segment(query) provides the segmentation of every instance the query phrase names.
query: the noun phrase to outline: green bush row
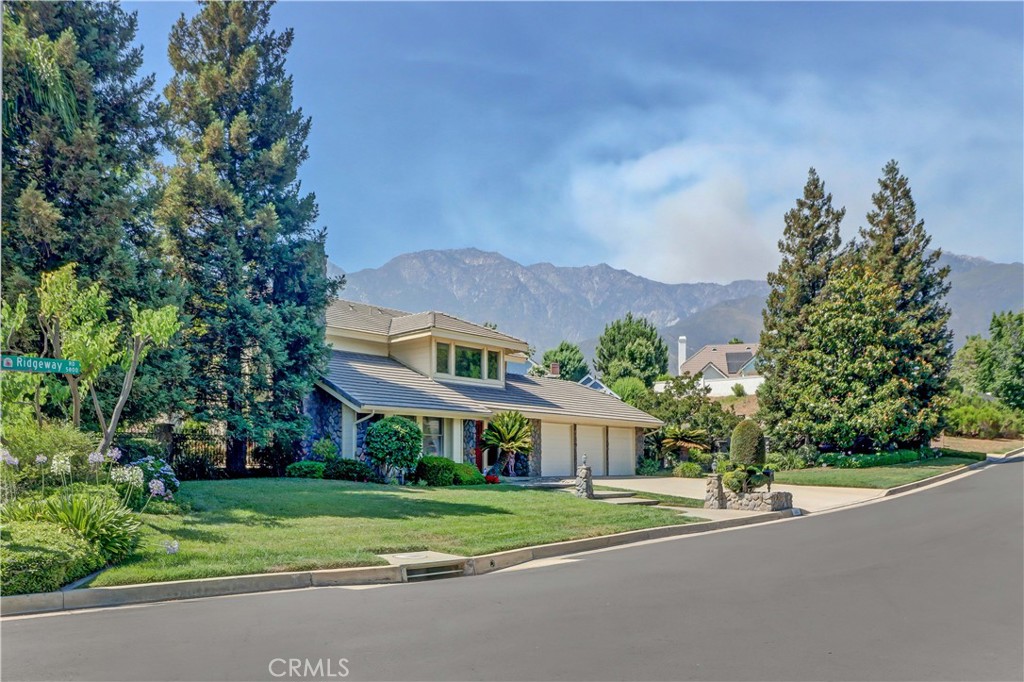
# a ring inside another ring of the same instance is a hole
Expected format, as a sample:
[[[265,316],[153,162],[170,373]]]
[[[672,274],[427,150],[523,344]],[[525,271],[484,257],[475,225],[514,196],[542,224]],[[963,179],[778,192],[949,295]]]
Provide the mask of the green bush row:
[[[1001,402],[976,395],[959,394],[946,414],[947,424],[946,431],[948,435],[988,439],[995,438],[1018,438],[1024,430],[1024,416]]]
[[[429,486],[474,485],[486,484],[485,478],[474,466],[466,463],[457,463],[444,457],[430,456],[424,456],[418,462],[414,474],[415,480],[424,482]]]
[[[43,521],[11,521],[5,523],[0,536],[0,592],[5,595],[54,591],[101,568],[106,563],[98,548],[84,538],[62,528],[54,523]]]
[[[935,452],[928,449],[914,450],[901,449],[888,452],[873,454],[858,454],[848,455],[840,453],[822,453],[818,459],[818,463],[838,468],[863,468],[908,463],[931,457],[938,456]]]
[[[324,462],[303,460],[286,466],[285,475],[289,477],[340,480],[379,483],[383,482],[379,475],[367,464],[359,460],[331,457]]]
[[[287,466],[285,472],[286,477],[324,479],[324,462],[309,461],[305,460],[293,463]]]

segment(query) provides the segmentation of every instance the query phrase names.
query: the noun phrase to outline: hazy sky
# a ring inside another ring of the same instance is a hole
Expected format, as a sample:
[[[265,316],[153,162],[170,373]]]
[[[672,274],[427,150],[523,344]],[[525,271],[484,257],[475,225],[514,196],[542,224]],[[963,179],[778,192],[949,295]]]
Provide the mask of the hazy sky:
[[[472,246],[501,253],[525,263],[548,261],[560,265],[611,264],[663,282],[760,278],[775,265],[783,215],[801,192],[809,165],[816,167],[838,204],[847,206],[846,237],[861,226],[883,165],[890,157],[899,160],[936,247],[1000,261],[1022,261],[1024,244],[1024,3],[585,3],[539,4],[282,2],[275,9],[275,26],[295,28],[295,42],[287,65],[295,80],[295,101],[313,120],[309,160],[299,172],[305,188],[317,194],[329,257],[348,271],[372,267],[410,250]],[[161,89],[171,74],[166,57],[167,32],[178,14],[195,12],[195,4],[124,3],[139,14],[139,40]]]

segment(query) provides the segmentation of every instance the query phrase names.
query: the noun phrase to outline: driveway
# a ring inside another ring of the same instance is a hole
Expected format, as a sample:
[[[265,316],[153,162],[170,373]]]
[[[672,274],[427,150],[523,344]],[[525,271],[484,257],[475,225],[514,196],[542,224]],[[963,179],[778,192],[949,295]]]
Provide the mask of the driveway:
[[[857,503],[883,496],[886,490],[876,489],[812,486],[801,486],[778,484],[773,484],[772,489],[792,493],[794,506],[809,512],[814,512]],[[669,477],[634,477],[603,477],[595,480],[595,484],[631,490],[702,499],[705,497],[706,479],[693,479]]]

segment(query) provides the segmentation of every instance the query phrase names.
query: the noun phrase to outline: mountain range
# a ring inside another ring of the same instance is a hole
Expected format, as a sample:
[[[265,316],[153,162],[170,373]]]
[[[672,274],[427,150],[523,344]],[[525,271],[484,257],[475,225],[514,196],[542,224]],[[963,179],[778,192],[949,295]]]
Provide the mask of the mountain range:
[[[677,336],[686,335],[690,354],[706,344],[727,342],[735,336],[748,342],[757,341],[761,328],[761,310],[769,288],[765,281],[741,280],[725,284],[701,283],[665,284],[604,264],[579,267],[563,267],[545,263],[523,265],[500,254],[471,248],[451,250],[430,250],[399,255],[382,266],[348,273],[341,297],[409,311],[439,310],[479,323],[494,322],[501,331],[526,340],[540,353],[565,339],[579,344],[589,359],[606,324],[631,312],[655,323],[670,349],[670,367],[676,366]],[[997,263],[980,258],[943,253],[940,263],[950,266],[951,291],[948,297],[956,347],[961,346],[968,335],[986,332],[993,312],[1024,309],[1024,263]],[[342,269],[329,262],[328,274],[341,275]]]

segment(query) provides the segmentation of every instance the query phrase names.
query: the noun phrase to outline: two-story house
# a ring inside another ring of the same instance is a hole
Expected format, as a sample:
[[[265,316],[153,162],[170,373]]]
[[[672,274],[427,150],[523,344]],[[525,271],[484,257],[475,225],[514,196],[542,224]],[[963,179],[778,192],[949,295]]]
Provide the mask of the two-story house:
[[[363,439],[369,423],[389,415],[402,415],[419,423],[424,435],[423,452],[473,464],[483,470],[495,462],[480,440],[489,418],[498,412],[514,410],[523,413],[532,423],[533,449],[526,464],[530,476],[571,476],[585,455],[595,475],[633,475],[645,430],[659,428],[661,421],[603,392],[557,378],[524,376],[507,372],[507,363],[527,360],[528,343],[495,330],[439,312],[410,313],[351,301],[335,300],[326,311],[326,339],[332,350],[328,367],[304,406],[312,424],[311,440],[326,436],[336,441],[344,458],[362,455]]]

